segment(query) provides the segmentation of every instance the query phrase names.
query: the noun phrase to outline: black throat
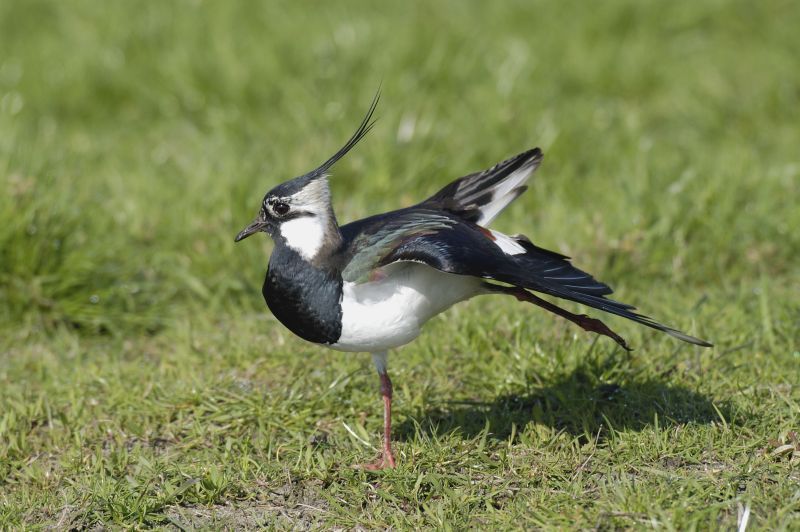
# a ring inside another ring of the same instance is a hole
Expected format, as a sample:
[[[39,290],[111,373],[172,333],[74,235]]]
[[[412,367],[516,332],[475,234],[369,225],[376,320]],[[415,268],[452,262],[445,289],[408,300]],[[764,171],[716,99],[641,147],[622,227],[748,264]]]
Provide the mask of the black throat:
[[[324,344],[332,344],[337,342],[341,336],[342,322],[341,298],[343,280],[337,268],[328,268],[306,261],[295,251],[281,242],[277,241],[271,256],[262,292],[267,305],[278,320],[295,334],[308,341]]]

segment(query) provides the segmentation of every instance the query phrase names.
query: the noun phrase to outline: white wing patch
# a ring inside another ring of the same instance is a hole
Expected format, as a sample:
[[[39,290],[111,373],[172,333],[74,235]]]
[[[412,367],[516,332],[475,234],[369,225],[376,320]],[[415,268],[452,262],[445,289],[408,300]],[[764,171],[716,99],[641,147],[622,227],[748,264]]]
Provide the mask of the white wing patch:
[[[511,174],[495,186],[492,191],[492,200],[480,208],[481,214],[479,220],[475,223],[486,228],[494,219],[504,209],[519,195],[515,191],[525,183],[530,176],[537,165],[532,164],[526,164]]]
[[[524,247],[517,241],[511,237],[502,233],[489,229],[494,239],[494,243],[507,255],[513,255],[524,254],[526,251]]]

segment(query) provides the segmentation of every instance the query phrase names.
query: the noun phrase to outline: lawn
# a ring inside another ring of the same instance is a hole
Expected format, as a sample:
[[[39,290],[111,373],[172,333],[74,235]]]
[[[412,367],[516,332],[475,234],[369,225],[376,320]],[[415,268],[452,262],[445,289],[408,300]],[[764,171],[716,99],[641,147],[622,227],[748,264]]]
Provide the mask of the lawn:
[[[455,2],[114,2],[0,2],[0,486],[0,528],[420,528],[735,529],[747,514],[748,529],[800,529],[800,41],[798,4],[788,1]],[[538,145],[546,158],[527,192],[493,226],[568,255],[650,316],[715,343],[714,349],[697,348],[618,318],[605,320],[636,349],[631,353],[540,310],[499,296],[474,299],[433,320],[419,340],[389,356],[395,394],[396,471],[366,472],[350,466],[377,456],[383,414],[370,356],[332,352],[295,338],[270,315],[259,293],[271,244],[261,235],[234,246],[233,237],[253,217],[266,190],[321,163],[350,136],[380,85],[382,96],[376,128],[334,171],[331,183],[340,222],[420,201],[451,180]]]

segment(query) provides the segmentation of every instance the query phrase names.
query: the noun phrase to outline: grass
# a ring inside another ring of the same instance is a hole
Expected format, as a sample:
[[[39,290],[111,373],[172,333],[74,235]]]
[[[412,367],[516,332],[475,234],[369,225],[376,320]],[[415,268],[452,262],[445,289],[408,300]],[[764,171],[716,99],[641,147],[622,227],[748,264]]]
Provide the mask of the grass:
[[[748,508],[750,529],[800,528],[800,269],[800,158],[800,84],[797,6],[787,1],[614,2],[590,7],[580,2],[328,4],[187,1],[101,4],[88,1],[0,3],[0,379],[0,528],[387,527],[734,529]],[[270,247],[264,238],[233,246],[233,236],[253,215],[265,190],[320,163],[350,135],[380,83],[383,94],[378,125],[363,144],[336,168],[332,183],[338,216],[344,221],[414,202],[456,177],[538,144],[547,156],[530,190],[495,225],[500,230],[526,233],[539,244],[568,254],[645,312],[717,344],[705,351],[612,317],[607,321],[636,348],[632,355],[537,310],[499,297],[472,300],[430,323],[421,339],[391,356],[399,469],[372,474],[350,468],[375,456],[382,422],[378,386],[368,357],[330,352],[293,338],[266,310],[259,292]]]

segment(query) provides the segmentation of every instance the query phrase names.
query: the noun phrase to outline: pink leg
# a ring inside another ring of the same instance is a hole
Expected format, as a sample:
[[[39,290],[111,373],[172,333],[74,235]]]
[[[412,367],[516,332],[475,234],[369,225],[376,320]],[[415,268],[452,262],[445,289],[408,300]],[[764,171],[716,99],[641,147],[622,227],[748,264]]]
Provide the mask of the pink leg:
[[[392,384],[387,372],[385,370],[379,374],[381,385],[381,391],[384,407],[384,432],[382,456],[377,462],[360,466],[359,467],[369,470],[379,470],[387,468],[394,468],[396,465],[392,450],[391,441],[391,409],[393,389]]]
[[[518,300],[528,302],[541,307],[570,321],[578,325],[585,330],[610,337],[625,350],[631,351],[625,340],[609,328],[600,320],[586,315],[577,315],[563,309],[545,300],[538,297],[527,290],[517,287],[507,287],[491,285],[493,291],[514,295]]]
[[[383,454],[383,466],[393,468],[396,466],[391,445],[391,414],[392,394],[393,390],[391,381],[387,373],[380,374],[381,386],[381,390],[384,406],[384,431]]]

